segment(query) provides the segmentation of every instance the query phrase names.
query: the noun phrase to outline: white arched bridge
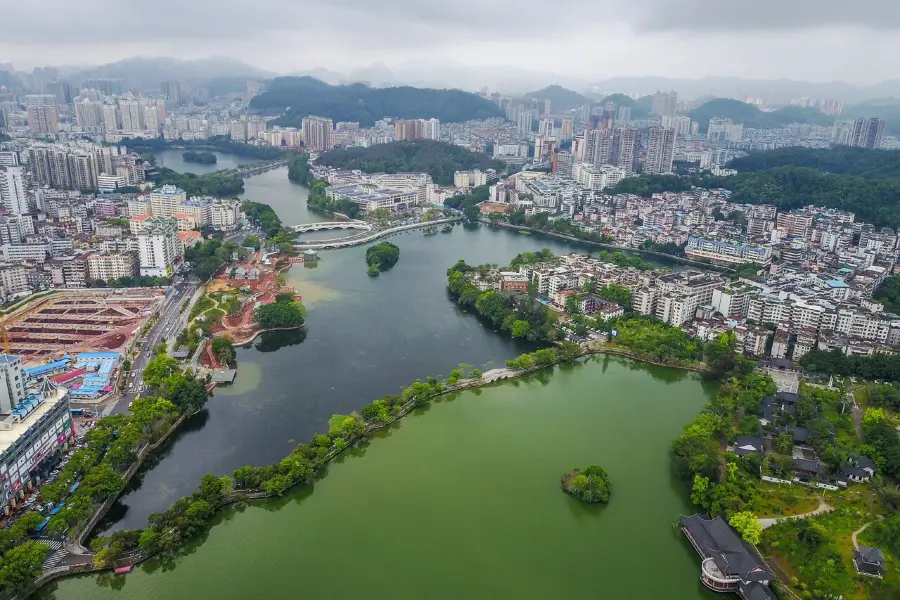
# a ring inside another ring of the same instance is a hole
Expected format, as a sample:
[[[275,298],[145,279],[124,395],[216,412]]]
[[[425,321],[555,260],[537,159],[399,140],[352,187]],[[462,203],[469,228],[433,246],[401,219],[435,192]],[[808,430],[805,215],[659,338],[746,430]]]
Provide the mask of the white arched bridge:
[[[373,228],[368,223],[360,221],[341,221],[337,222],[325,222],[304,224],[293,226],[295,233],[303,233],[327,230],[344,229],[349,229],[365,231],[369,231]]]
[[[367,228],[367,233],[357,234],[343,238],[325,240],[295,241],[294,245],[295,249],[302,250],[314,249],[321,250],[344,248],[363,244],[407,230],[433,226],[461,221],[462,216],[406,225],[370,232],[371,228]],[[309,227],[323,224],[308,224],[294,227]],[[301,231],[315,231],[315,229],[304,229]],[[348,221],[340,224],[347,225]]]

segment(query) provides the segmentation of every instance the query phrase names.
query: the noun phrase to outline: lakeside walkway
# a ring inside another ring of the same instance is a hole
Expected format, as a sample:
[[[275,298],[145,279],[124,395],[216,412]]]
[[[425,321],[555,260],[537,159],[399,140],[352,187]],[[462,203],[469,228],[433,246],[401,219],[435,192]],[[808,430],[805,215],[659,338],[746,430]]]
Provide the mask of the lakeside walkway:
[[[820,499],[819,506],[815,509],[806,513],[795,515],[785,516],[774,518],[761,518],[757,519],[764,530],[782,521],[800,519],[814,516],[830,512],[834,510],[824,499]]]

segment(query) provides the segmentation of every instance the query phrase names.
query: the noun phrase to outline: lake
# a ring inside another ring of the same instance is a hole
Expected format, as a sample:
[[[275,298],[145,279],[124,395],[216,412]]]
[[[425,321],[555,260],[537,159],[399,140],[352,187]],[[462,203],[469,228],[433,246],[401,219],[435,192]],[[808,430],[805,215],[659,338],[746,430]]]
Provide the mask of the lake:
[[[38,594],[38,598],[66,600],[147,600],[279,598],[297,597],[422,599],[497,598],[523,599],[574,598],[709,600],[717,596],[699,583],[700,558],[673,525],[679,514],[690,513],[685,485],[672,477],[668,455],[669,442],[701,409],[714,390],[694,374],[608,357],[595,357],[519,380],[448,395],[329,465],[325,479],[278,499],[224,511],[206,537],[166,564],[150,561],[125,577],[89,576],[55,583]],[[598,463],[609,472],[614,489],[608,507],[586,505],[559,491],[559,479],[566,470]],[[337,399],[308,393],[305,383],[319,365],[295,360],[292,378],[296,405],[308,397],[330,404]],[[219,450],[254,455],[272,447],[282,450],[275,420],[271,437],[258,448],[240,446],[223,435]],[[391,343],[388,355],[358,360],[376,370],[398,372],[401,367]],[[252,403],[259,412],[273,412],[280,403],[261,384]],[[218,406],[238,398],[239,394],[211,400],[211,417],[201,431],[212,429]],[[356,401],[358,405],[385,391],[380,378],[374,375],[370,391]],[[271,356],[288,356],[312,344],[314,325],[306,342]],[[454,342],[445,347],[435,339],[434,351],[459,357]],[[334,385],[345,390],[356,366],[352,366]],[[240,368],[260,382],[259,371],[272,372],[272,366],[248,369]],[[375,286],[391,279],[392,271],[373,281]],[[322,362],[341,360],[325,351]],[[429,362],[400,351],[408,360]]]

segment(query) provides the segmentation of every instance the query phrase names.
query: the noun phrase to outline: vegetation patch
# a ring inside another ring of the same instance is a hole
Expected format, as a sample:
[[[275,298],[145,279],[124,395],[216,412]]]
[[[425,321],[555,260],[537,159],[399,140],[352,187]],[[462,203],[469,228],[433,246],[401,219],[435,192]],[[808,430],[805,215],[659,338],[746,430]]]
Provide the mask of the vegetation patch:
[[[561,489],[566,492],[585,502],[592,503],[609,503],[611,491],[611,483],[608,475],[602,467],[593,464],[583,471],[576,468],[564,474],[561,480]]]
[[[376,276],[381,272],[391,269],[399,260],[400,250],[398,246],[388,242],[382,242],[370,247],[366,251],[366,262],[369,267],[368,274],[371,276]]]

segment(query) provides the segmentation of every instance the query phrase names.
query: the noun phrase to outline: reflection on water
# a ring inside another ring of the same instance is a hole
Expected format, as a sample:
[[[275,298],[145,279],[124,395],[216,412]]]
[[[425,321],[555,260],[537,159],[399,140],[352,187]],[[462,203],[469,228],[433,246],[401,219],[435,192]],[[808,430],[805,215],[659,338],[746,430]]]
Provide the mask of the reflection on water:
[[[308,326],[303,327],[295,330],[275,331],[263,333],[255,339],[254,349],[260,352],[273,352],[283,348],[297,345],[303,343],[307,336]]]

